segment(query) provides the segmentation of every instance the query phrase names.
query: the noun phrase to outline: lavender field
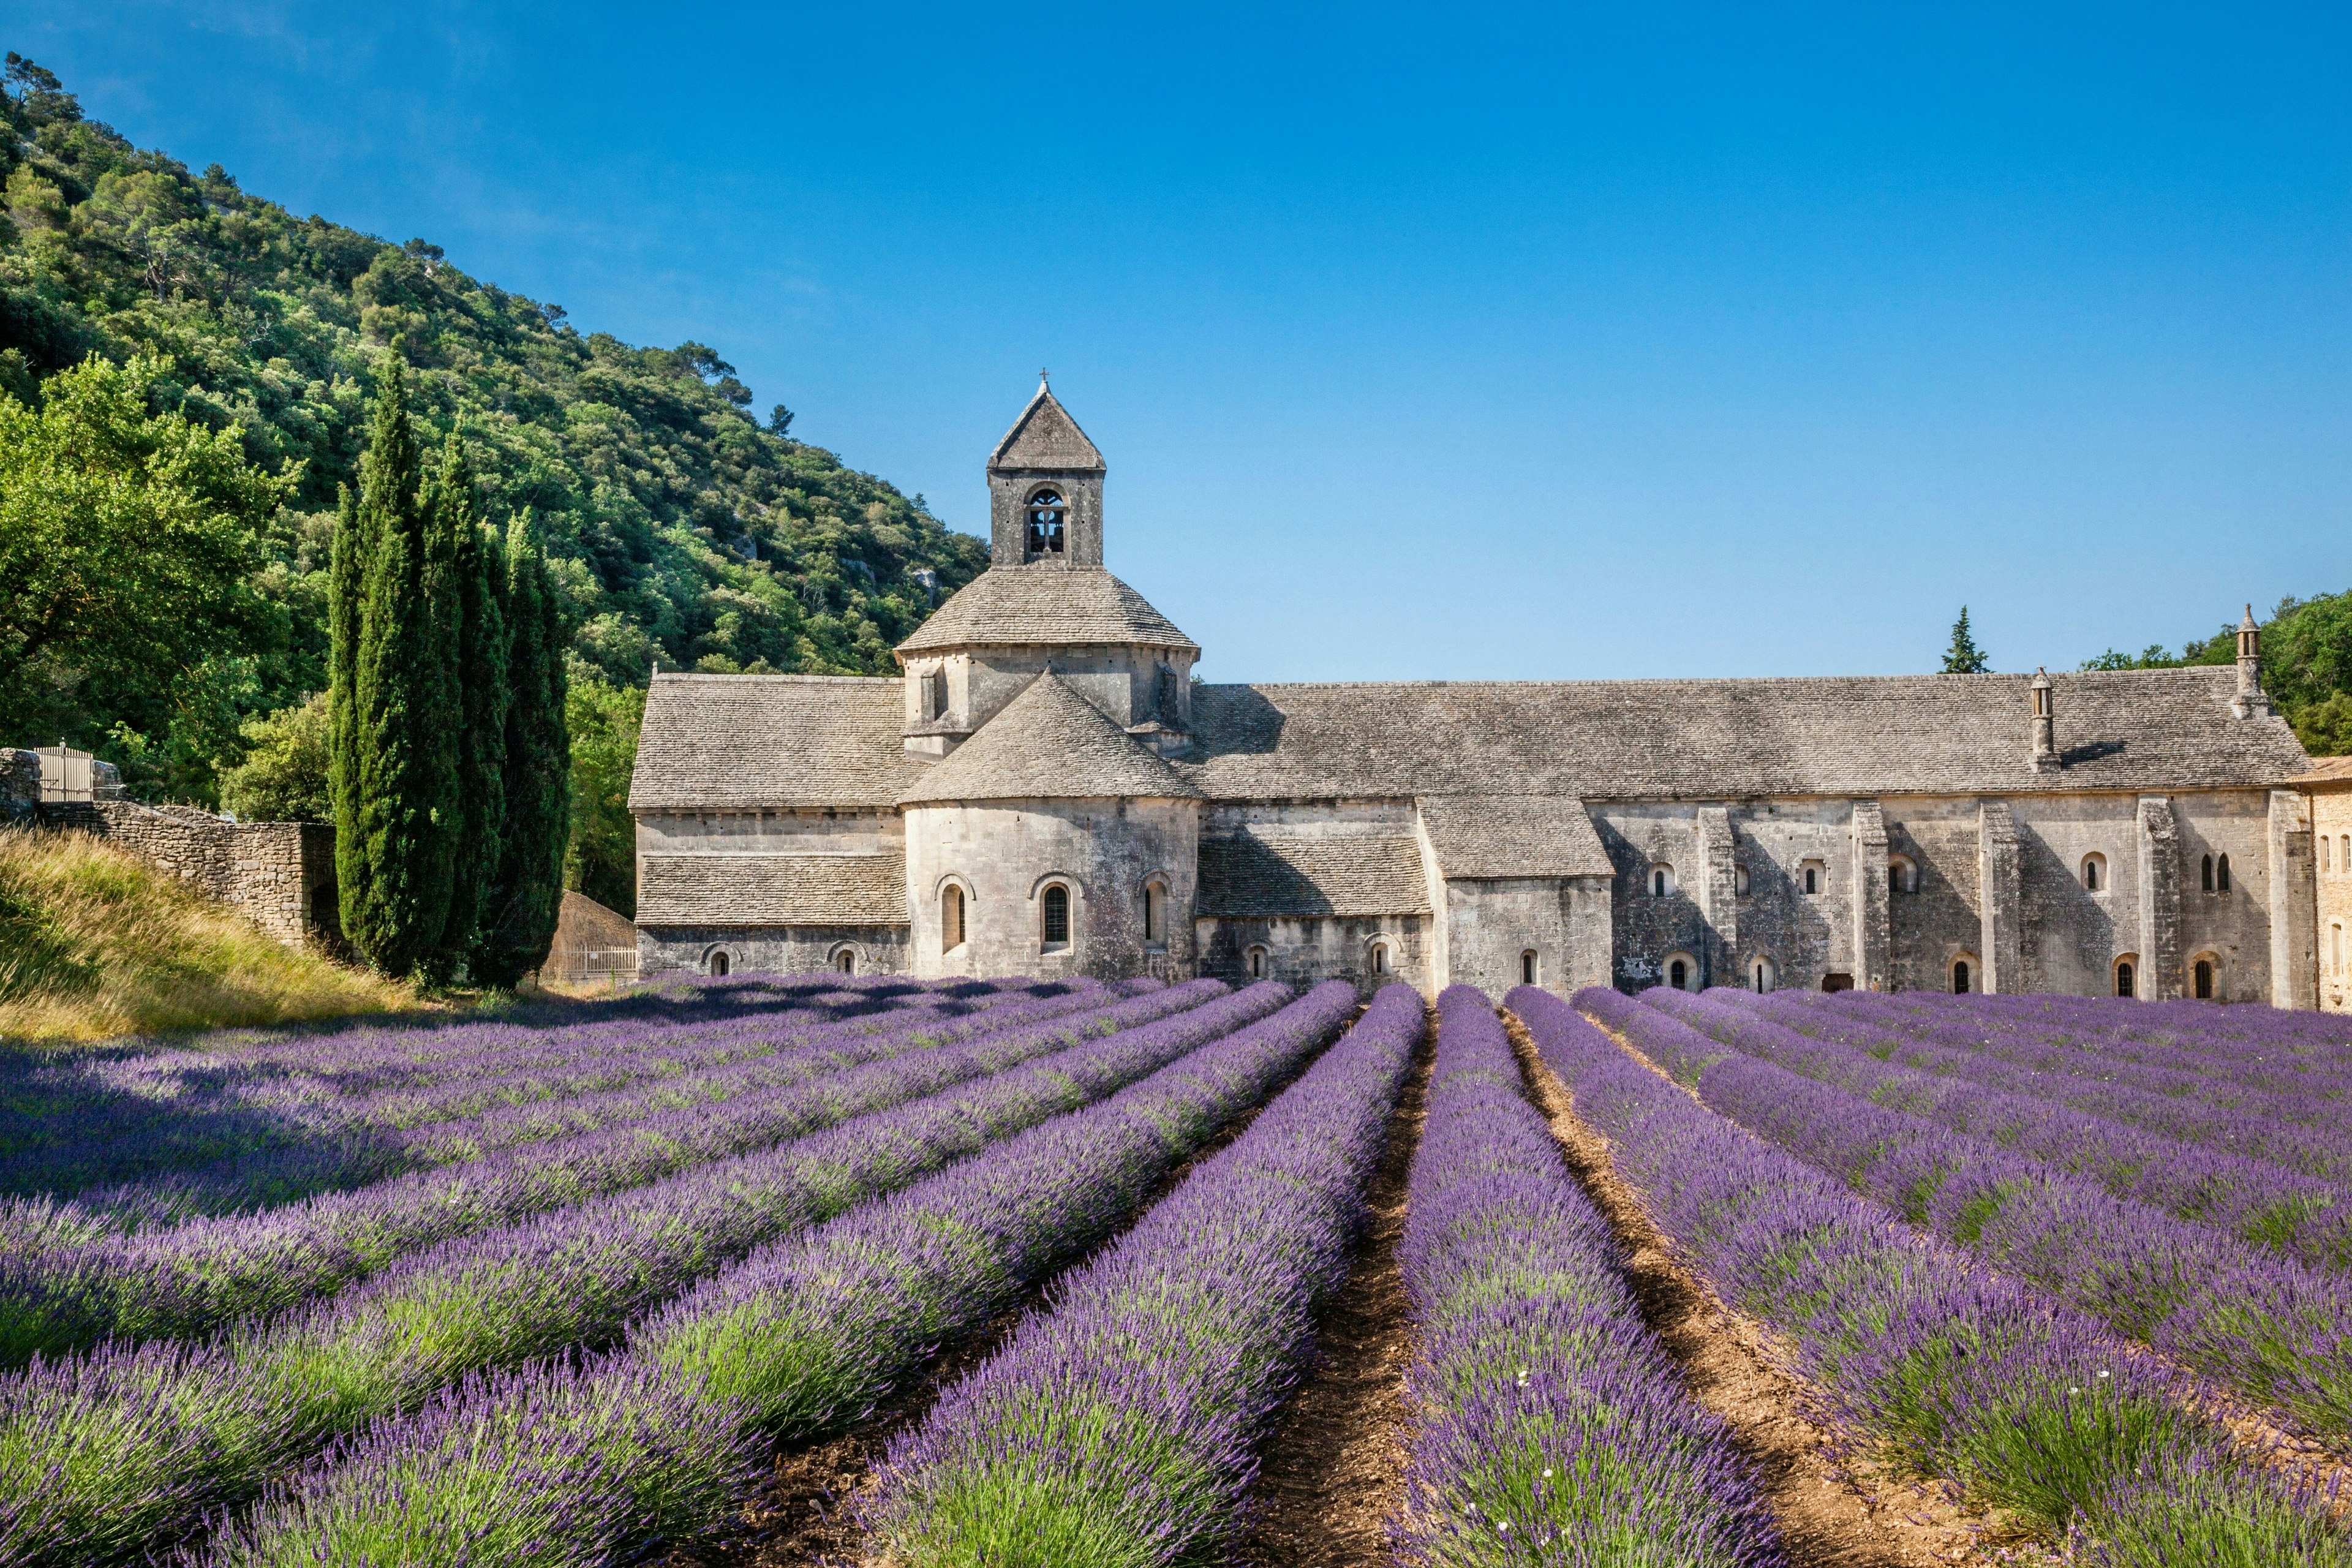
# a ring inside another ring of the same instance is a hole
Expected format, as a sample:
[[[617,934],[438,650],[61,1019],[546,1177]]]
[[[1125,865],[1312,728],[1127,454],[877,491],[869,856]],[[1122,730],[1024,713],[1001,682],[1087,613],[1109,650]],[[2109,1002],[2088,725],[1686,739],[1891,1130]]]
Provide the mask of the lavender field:
[[[187,1047],[0,1060],[0,1563],[248,1565],[828,1562],[927,1565],[1269,1563],[1770,1565],[1869,1560],[2347,1565],[2352,1426],[2352,1028],[2305,1014],[2042,997],[1516,990],[1507,996],[1259,983],[932,982],[829,974],[679,982],[558,1016],[215,1037]],[[1774,1449],[1774,1424],[1815,1433],[1809,1458]]]

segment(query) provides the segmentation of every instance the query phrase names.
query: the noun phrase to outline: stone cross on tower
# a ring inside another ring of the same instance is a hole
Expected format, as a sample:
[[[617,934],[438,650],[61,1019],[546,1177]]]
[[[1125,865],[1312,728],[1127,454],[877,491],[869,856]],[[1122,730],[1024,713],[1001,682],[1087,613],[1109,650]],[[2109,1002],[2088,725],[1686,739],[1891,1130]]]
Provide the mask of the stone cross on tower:
[[[1051,392],[1043,371],[1036,394],[992,454],[987,469],[992,502],[991,566],[1100,567],[1103,563],[1102,495],[1105,467],[1101,455]]]

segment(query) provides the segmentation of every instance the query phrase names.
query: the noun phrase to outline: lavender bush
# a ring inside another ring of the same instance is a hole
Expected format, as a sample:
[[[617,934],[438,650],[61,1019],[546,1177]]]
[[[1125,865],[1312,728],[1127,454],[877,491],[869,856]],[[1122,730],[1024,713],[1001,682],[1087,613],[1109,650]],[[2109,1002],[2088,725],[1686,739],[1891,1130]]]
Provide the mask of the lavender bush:
[[[404,1563],[472,1562],[451,1540],[496,1541],[496,1561],[519,1564],[615,1561],[642,1542],[701,1530],[725,1518],[761,1437],[799,1434],[858,1414],[926,1358],[939,1339],[981,1323],[1031,1279],[1101,1236],[1181,1157],[1319,1048],[1355,1007],[1352,988],[1333,983],[1259,1023],[1182,1056],[1096,1107],[1052,1121],[884,1201],[866,1206],[709,1282],[634,1331],[625,1352],[577,1366],[551,1364],[443,1399],[415,1419],[381,1424],[362,1441],[286,1488],[218,1541],[211,1561],[239,1565],[373,1560],[377,1542],[400,1539]],[[1144,1037],[1168,1035],[1175,1020],[1097,1047],[1126,1047],[1134,1064],[1165,1058]],[[562,1413],[548,1422],[518,1423],[516,1405]],[[502,1506],[488,1513],[478,1500],[495,1489]],[[608,1425],[615,1410],[626,1415],[617,1439]]]
[[[1383,989],[1353,1031],[1276,1100],[1238,1142],[1204,1163],[1110,1250],[1056,1288],[1054,1310],[1027,1318],[1003,1350],[950,1391],[919,1428],[892,1444],[867,1522],[893,1559],[918,1564],[1118,1565],[1174,1563],[1213,1556],[1230,1539],[1254,1466],[1253,1446],[1310,1351],[1315,1304],[1345,1276],[1350,1243],[1365,1219],[1362,1186],[1376,1160],[1414,1047],[1424,1029],[1424,1003],[1408,986]]]
[[[1438,999],[1439,1035],[1423,1138],[1413,1163],[1401,1264],[1420,1337],[1410,1384],[1417,1415],[1409,1468],[1409,1503],[1397,1530],[1406,1561],[1428,1568],[1483,1568],[1570,1562],[1596,1568],[1763,1568],[1786,1563],[1776,1531],[1722,1422],[1699,1406],[1642,1321],[1622,1273],[1624,1258],[1607,1224],[1569,1173],[1548,1126],[1521,1093],[1519,1067],[1488,998],[1474,987],[1454,986]]]
[[[192,1527],[191,1497],[210,1507],[252,1493],[273,1473],[341,1433],[413,1407],[462,1374],[613,1339],[628,1321],[760,1245],[1093,1098],[1280,1005],[1286,993],[1269,984],[1144,1027],[1080,1045],[948,1093],[845,1123],[823,1134],[507,1231],[425,1251],[352,1294],[275,1325],[173,1351],[111,1346],[66,1363],[40,1363],[0,1386],[0,1560],[98,1561],[134,1555],[150,1539]],[[1206,980],[1171,989],[1196,1001],[1224,987]]]
[[[1773,1326],[1794,1350],[1799,1368],[1834,1400],[1842,1416],[1901,1463],[1948,1480],[1980,1500],[2008,1508],[2057,1537],[2072,1530],[2089,1534],[2114,1563],[2142,1568],[2185,1563],[2347,1564],[2352,1549],[2313,1496],[2238,1462],[2220,1425],[2198,1411],[2193,1387],[2153,1358],[2133,1353],[2083,1314],[2003,1277],[1979,1271],[1838,1183],[1732,1124],[1625,1054],[1563,1000],[1525,986],[1507,998],[1574,1097],[1577,1114],[1610,1138],[1613,1164],[1685,1262],[1731,1304]],[[1725,1048],[1616,992],[1580,992],[1577,1004],[1629,1033],[1653,1024],[1706,1055]],[[2158,1495],[2175,1500],[2162,1517],[2149,1511]]]

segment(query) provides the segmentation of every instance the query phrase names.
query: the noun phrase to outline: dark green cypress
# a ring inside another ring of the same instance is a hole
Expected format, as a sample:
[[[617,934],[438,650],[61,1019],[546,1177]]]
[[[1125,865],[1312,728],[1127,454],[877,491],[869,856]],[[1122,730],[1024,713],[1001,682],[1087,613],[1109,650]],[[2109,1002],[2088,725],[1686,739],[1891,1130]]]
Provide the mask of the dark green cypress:
[[[458,820],[456,657],[457,621],[454,548],[428,515],[421,455],[405,405],[405,378],[401,362],[394,356],[381,375],[353,531],[366,552],[355,630],[350,700],[350,810],[339,810],[340,900],[346,936],[364,957],[389,974],[436,973],[455,865]]]
[[[487,932],[480,979],[509,985],[542,964],[552,942],[562,902],[563,865],[570,828],[570,748],[565,710],[568,686],[564,658],[566,641],[561,605],[544,560],[534,521],[528,510],[514,520],[508,536],[509,703],[506,730],[506,827],[495,921]]]
[[[358,805],[358,726],[355,721],[355,689],[362,602],[370,550],[362,528],[356,499],[348,486],[339,486],[337,523],[331,559],[329,612],[330,796],[336,830],[337,918],[340,929],[349,929],[342,901],[350,890],[365,886]]]
[[[453,975],[461,965],[475,978],[482,978],[482,923],[492,909],[504,849],[506,728],[510,636],[506,622],[507,574],[504,552],[494,535],[486,536],[475,506],[472,471],[454,434],[434,482],[435,525],[446,541],[453,561],[457,623],[454,675],[457,694],[458,823],[451,895],[443,934],[443,968]]]

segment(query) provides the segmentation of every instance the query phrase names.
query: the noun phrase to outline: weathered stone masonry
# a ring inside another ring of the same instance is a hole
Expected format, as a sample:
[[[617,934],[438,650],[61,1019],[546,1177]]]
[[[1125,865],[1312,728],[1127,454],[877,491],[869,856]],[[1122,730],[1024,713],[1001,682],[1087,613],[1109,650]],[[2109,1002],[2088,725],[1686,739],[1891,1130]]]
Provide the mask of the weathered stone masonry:
[[[1104,462],[1066,409],[1043,387],[991,458],[992,563],[899,647],[899,679],[660,675],[652,688],[630,801],[638,820],[643,967],[845,964],[942,973],[1214,974],[1487,986],[1682,984],[2194,994],[2308,1007],[2346,989],[2326,949],[2336,916],[2314,900],[2352,877],[2313,865],[2330,798],[2284,787],[2308,760],[2261,692],[2251,616],[2235,670],[1650,682],[1194,684],[1198,647],[1104,566]]]

